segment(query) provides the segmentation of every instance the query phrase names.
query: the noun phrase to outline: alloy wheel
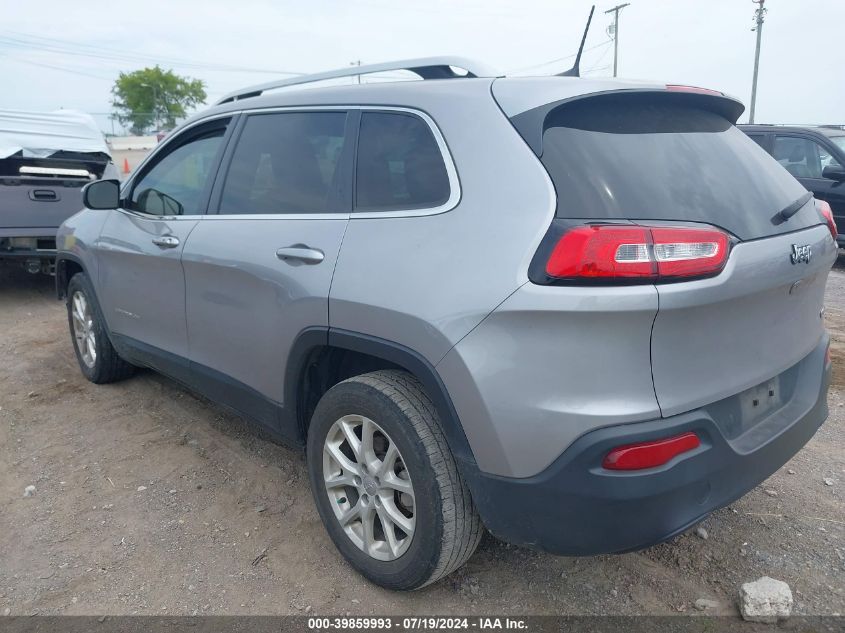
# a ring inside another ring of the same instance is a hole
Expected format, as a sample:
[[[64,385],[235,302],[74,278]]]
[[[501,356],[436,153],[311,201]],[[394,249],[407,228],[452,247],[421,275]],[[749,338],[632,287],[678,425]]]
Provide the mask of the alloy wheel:
[[[75,343],[80,356],[87,367],[93,368],[97,360],[96,343],[96,334],[94,330],[93,316],[90,305],[82,291],[75,291],[72,297],[71,313],[72,317]]]
[[[325,439],[323,453],[323,473],[326,491],[335,516],[345,533],[358,548],[377,560],[388,561],[397,559],[406,552],[412,540],[415,526],[415,497],[413,485],[401,454],[393,440],[372,419],[359,415],[345,415],[333,424]]]

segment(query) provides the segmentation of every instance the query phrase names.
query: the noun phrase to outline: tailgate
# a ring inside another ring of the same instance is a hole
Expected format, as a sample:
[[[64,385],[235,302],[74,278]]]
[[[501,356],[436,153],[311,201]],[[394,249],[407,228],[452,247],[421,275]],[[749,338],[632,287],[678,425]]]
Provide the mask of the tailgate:
[[[45,179],[41,182],[28,179],[8,181],[0,178],[0,229],[29,228],[56,228],[69,217],[82,209],[82,188],[88,181],[66,182]]]
[[[838,252],[826,225],[741,243],[734,247],[724,270],[717,277],[683,283],[658,285],[659,307],[652,331],[652,369],[656,396],[663,416],[675,415],[761,385],[797,363],[812,351],[824,335],[822,312],[826,278]],[[810,261],[793,263],[792,256],[794,246],[810,245]]]

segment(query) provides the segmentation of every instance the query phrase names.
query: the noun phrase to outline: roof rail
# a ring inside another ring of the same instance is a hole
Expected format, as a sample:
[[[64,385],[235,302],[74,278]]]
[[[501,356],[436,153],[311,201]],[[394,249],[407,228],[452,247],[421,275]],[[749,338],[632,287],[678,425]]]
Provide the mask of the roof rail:
[[[441,79],[487,77],[497,77],[501,74],[479,62],[462,57],[438,56],[350,67],[263,83],[238,90],[224,96],[217,104],[221,104],[260,95],[267,90],[316,82],[324,80],[397,70],[405,70],[413,72],[423,79]],[[453,67],[468,71],[465,75],[454,72]]]

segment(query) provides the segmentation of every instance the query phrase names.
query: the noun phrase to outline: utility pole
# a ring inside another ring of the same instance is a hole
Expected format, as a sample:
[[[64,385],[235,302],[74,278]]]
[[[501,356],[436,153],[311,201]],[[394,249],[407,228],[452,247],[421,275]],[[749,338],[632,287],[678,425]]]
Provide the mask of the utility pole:
[[[625,3],[616,6],[606,11],[605,14],[614,13],[614,20],[611,28],[613,36],[614,44],[613,78],[617,76],[618,58],[618,43],[619,21],[619,14],[620,10],[630,5],[630,3]]]
[[[755,11],[755,16],[756,26],[751,30],[756,32],[756,45],[754,65],[750,108],[749,115],[749,123],[754,123],[757,89],[760,51],[763,26],[765,14],[767,10],[764,6],[765,0],[752,0],[753,3],[759,6]]]
[[[358,66],[360,67],[362,63],[361,60],[357,60],[352,62],[349,64],[353,66]],[[360,74],[356,76],[357,78],[357,83],[361,85],[361,78]]]
[[[150,88],[152,92],[153,96],[153,108],[152,106],[153,123],[157,132],[159,129],[158,100],[158,94],[157,89],[155,84],[142,83],[141,86],[146,88]]]

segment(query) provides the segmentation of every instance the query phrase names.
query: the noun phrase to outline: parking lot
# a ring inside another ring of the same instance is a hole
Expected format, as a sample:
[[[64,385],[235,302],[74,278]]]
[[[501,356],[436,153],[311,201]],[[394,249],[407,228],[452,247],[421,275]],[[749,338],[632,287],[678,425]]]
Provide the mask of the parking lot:
[[[556,557],[508,546],[487,536],[470,563],[444,581],[410,594],[392,593],[369,584],[337,555],[312,504],[303,456],[271,443],[245,422],[149,371],[117,385],[95,386],[82,378],[72,351],[63,304],[54,299],[53,279],[0,268],[0,553],[0,611],[15,614],[427,614],[436,613],[579,614],[698,614],[694,602],[702,597],[720,603],[707,613],[735,614],[739,584],[767,575],[791,584],[797,614],[845,614],[845,268],[834,270],[828,284],[826,319],[834,337],[834,383],[830,395],[831,416],[820,432],[789,464],[741,500],[711,516],[696,530],[643,552],[581,559]],[[27,498],[23,490],[32,484],[37,491]]]

